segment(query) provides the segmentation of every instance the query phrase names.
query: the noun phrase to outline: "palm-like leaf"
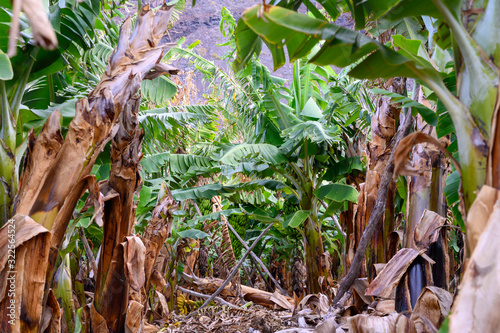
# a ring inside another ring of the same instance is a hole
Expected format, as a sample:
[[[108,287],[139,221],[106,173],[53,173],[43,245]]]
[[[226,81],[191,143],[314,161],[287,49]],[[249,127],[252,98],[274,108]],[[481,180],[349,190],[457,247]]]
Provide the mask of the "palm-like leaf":
[[[194,155],[175,154],[171,154],[169,163],[170,171],[173,173],[181,175],[186,174],[191,169],[195,169],[207,168],[211,167],[215,165],[215,161],[207,157]]]
[[[214,106],[202,105],[188,106],[178,106],[142,111],[139,116],[139,120],[145,131],[144,148],[151,154],[164,150],[175,151],[176,149],[183,148],[192,140],[191,134],[198,140],[205,139],[213,139],[215,133],[217,129],[213,121]]]
[[[272,165],[277,165],[282,163],[286,161],[286,158],[280,151],[276,146],[268,144],[243,143],[231,147],[223,153],[219,160],[222,163],[230,165],[235,165],[241,162],[241,161],[250,159],[259,160],[266,162]]]
[[[144,171],[150,174],[157,173],[161,172],[163,167],[164,167],[169,164],[168,163],[170,157],[170,153],[166,152],[161,152],[163,153],[158,153],[149,155],[144,157],[141,161],[141,165],[142,165]]]
[[[239,114],[241,123],[243,123],[247,126],[238,126],[237,130],[248,133],[249,129],[248,122],[245,123],[245,120],[252,117],[255,113],[261,101],[261,96],[254,87],[253,83],[246,75],[241,77],[236,77],[219,68],[216,67],[214,63],[203,58],[190,49],[185,49],[178,47],[173,47],[166,56],[170,59],[175,59],[179,57],[183,57],[191,60],[194,64],[199,72],[203,74],[204,80],[210,83],[213,89],[210,97],[210,104],[214,105],[226,117],[231,117],[232,114]]]
[[[143,81],[141,85],[141,90],[144,98],[149,101],[157,105],[166,105],[169,100],[175,95],[177,91],[177,87],[175,83],[171,81],[168,77],[164,76],[160,76],[152,80]]]
[[[238,191],[251,191],[263,187],[274,191],[288,187],[280,181],[267,179],[258,179],[247,182],[233,185],[211,184],[196,187],[179,189],[172,191],[173,199],[183,201],[189,199],[211,198],[220,195],[229,195]]]
[[[321,123],[317,121],[305,121],[286,130],[282,133],[286,136],[286,142],[282,145],[282,150],[293,153],[296,147],[302,146],[307,142],[319,144],[325,143],[329,145],[339,141],[339,129],[335,126],[325,126]]]

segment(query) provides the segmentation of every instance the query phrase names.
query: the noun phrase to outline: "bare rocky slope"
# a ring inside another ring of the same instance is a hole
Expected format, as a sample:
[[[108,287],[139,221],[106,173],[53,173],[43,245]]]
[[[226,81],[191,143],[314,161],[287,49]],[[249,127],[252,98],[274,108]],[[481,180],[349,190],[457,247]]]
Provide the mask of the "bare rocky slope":
[[[188,45],[200,39],[200,43],[195,49],[197,53],[224,69],[228,69],[226,62],[221,57],[228,51],[227,47],[218,46],[226,41],[220,30],[220,14],[223,7],[227,8],[232,14],[237,21],[244,11],[244,10],[256,4],[262,3],[262,0],[197,0],[195,6],[191,6],[191,0],[187,0],[186,10],[182,13],[179,21],[175,22],[173,29],[169,32],[170,42],[176,42],[180,37],[185,37],[186,41],[184,45]],[[292,78],[292,65],[288,63],[274,73],[276,76],[288,79]],[[272,71],[273,65],[271,54],[264,46],[260,57],[261,61]],[[336,23],[346,27],[352,28],[352,22],[348,17],[343,15],[338,19]],[[201,74],[195,74],[196,85],[201,93],[206,92],[206,87],[201,81]],[[174,64],[185,71],[194,70],[194,66],[186,61]],[[151,0],[152,7],[160,6],[163,0]],[[143,0],[143,4],[148,3],[148,0]]]
[[[228,69],[225,60],[222,60],[222,56],[229,51],[228,47],[218,46],[226,41],[220,30],[220,14],[223,7],[229,10],[237,21],[245,9],[262,2],[258,0],[198,0],[193,8],[189,2],[179,21],[175,23],[170,35],[171,40],[175,41],[182,37],[186,38],[185,45],[188,45],[200,39],[200,43],[195,49],[197,53],[224,69]],[[286,64],[274,74],[280,77],[287,78],[291,78],[291,64]],[[272,70],[272,58],[269,51],[264,47],[261,56],[261,61]],[[195,75],[198,88],[204,93],[205,88],[201,81],[200,75]],[[195,68],[187,63],[182,63],[182,68],[189,70]]]

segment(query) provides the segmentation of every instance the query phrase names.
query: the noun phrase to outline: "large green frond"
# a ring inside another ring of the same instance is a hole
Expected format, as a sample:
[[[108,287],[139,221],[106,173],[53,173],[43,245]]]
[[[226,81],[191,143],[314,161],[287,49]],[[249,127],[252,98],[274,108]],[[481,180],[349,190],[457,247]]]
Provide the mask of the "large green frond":
[[[275,145],[266,144],[242,143],[244,144],[240,144],[234,145],[224,152],[222,156],[220,157],[219,162],[230,165],[235,165],[245,160],[251,159],[255,159],[264,161],[272,165],[277,165],[282,163],[286,161],[286,158]]]

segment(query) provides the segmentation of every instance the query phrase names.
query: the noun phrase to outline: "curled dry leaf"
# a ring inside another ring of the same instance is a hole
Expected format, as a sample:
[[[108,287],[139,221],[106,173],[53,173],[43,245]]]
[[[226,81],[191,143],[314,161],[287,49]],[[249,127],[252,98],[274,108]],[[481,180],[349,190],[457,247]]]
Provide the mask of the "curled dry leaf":
[[[441,228],[446,222],[446,218],[441,216],[434,212],[426,209],[423,214],[420,220],[415,229],[414,234],[414,244],[417,250],[422,251],[426,251],[430,245],[438,240],[440,234],[439,232]]]
[[[16,232],[15,243],[15,247],[18,248],[26,242],[40,234],[48,233],[48,230],[39,224],[32,220],[29,216],[21,215],[16,215],[12,220],[15,227]],[[4,225],[0,230],[0,271],[3,271],[7,263],[8,259],[8,252],[9,248],[8,235],[9,225],[12,223],[10,222]]]
[[[171,294],[171,290],[169,286],[167,286],[167,284],[164,278],[160,272],[156,270],[155,269],[151,275],[149,282],[150,284],[150,289],[154,289],[161,292],[162,293],[168,298],[170,298]]]
[[[314,330],[314,333],[332,333],[337,331],[337,329],[341,325],[337,322],[335,317],[330,317],[323,322],[317,325]],[[342,332],[344,332],[343,329]]]
[[[22,9],[25,13],[30,23],[31,28],[35,41],[42,47],[46,49],[53,50],[57,47],[58,43],[56,35],[46,13],[44,6],[41,0],[22,0]]]
[[[102,192],[101,185],[102,181],[95,186],[89,187],[89,195],[84,205],[80,211],[80,213],[87,211],[90,207],[94,206],[94,212],[90,222],[90,225],[94,220],[98,226],[103,227],[103,218],[104,202],[108,199]]]
[[[414,145],[421,143],[428,143],[433,144],[437,148],[450,159],[453,164],[460,174],[461,173],[461,169],[459,164],[454,158],[437,139],[427,134],[420,132],[414,132],[402,139],[397,148],[394,154],[394,176],[400,175],[407,175],[416,176],[420,175],[419,171],[414,169],[409,166],[408,159],[409,155],[412,150]]]
[[[411,263],[416,259],[419,254],[415,249],[405,248],[399,251],[386,265],[380,273],[372,282],[368,287],[364,295],[378,296],[384,298],[389,298],[393,290],[398,284],[400,280],[406,272]]]
[[[53,50],[57,47],[58,43],[56,35],[47,15],[45,8],[41,0],[13,0],[13,18],[10,26],[15,28],[11,30],[9,38],[9,45],[8,54],[10,58],[16,54],[16,42],[19,32],[19,14],[18,10],[20,5],[22,10],[26,15],[30,24],[33,36],[37,44],[46,49]]]
[[[416,333],[416,330],[414,322],[412,321],[407,317],[403,314],[399,314],[396,320],[394,328],[394,332],[415,333]]]
[[[158,63],[145,77],[145,79],[151,80],[160,76],[167,74],[174,75],[178,75],[183,74],[181,70],[169,65],[162,63]],[[173,47],[177,44],[173,43],[172,45]]]
[[[58,302],[52,289],[50,289],[48,295],[46,308],[44,310],[42,318],[41,331],[48,333],[57,333],[61,332],[61,309]]]
[[[160,329],[160,328],[154,325],[150,324],[146,322],[144,322],[144,333],[157,333]]]
[[[164,295],[157,290],[155,290],[155,293],[156,299],[158,302],[157,304],[161,307],[158,312],[162,314],[160,315],[165,318],[168,316],[169,312],[167,301]]]
[[[93,302],[90,309],[90,321],[92,328],[92,332],[96,332],[109,333],[108,327],[107,326],[106,321],[103,316],[98,313],[95,308]]]
[[[128,306],[126,318],[125,323],[125,333],[136,333],[144,331],[144,323],[142,320],[142,311],[144,307],[143,305],[136,301],[131,301]]]
[[[192,274],[194,274],[195,266],[196,262],[198,261],[198,257],[199,251],[198,249],[200,245],[200,241],[198,240],[187,238],[188,243],[186,247],[183,249],[188,249],[184,255],[183,261],[185,264],[185,270],[191,273]]]
[[[379,275],[382,270],[383,270],[386,265],[386,263],[376,263],[378,264],[374,264],[374,268],[377,276],[378,275]]]
[[[383,314],[388,314],[394,312],[395,312],[395,300],[379,300],[377,304],[375,310],[379,313]]]
[[[353,296],[354,294],[355,303],[359,311],[361,312],[365,306],[366,305],[370,305],[373,301],[373,297],[365,295],[366,289],[367,289],[369,284],[368,282],[368,278],[359,278],[354,281],[353,286]]]
[[[16,200],[16,213],[25,215],[29,214],[29,209],[32,205],[43,181],[54,162],[63,143],[63,138],[61,132],[61,115],[57,109],[50,114],[42,129],[36,138],[32,128],[28,135],[29,142],[27,148],[27,152],[23,168],[23,172],[20,179],[19,194]]]
[[[424,288],[418,298],[410,318],[414,322],[417,333],[422,333],[431,331],[441,326],[442,323],[449,313],[453,300],[453,296],[446,290],[433,286],[429,286]]]
[[[140,290],[144,286],[145,282],[145,278],[144,263],[146,250],[144,245],[139,237],[135,236],[125,238],[128,240],[124,243],[124,255],[125,271],[125,275],[131,288],[136,291]]]
[[[170,236],[173,223],[173,213],[179,208],[173,198],[170,189],[162,184],[162,190],[164,190],[165,195],[159,200],[152,214],[152,216],[145,229],[142,238],[143,242],[146,247],[145,272],[147,282],[150,279],[153,268],[156,262],[161,249],[166,239]]]
[[[292,305],[285,296],[276,291],[275,291],[271,297],[270,300],[272,301],[282,308],[287,310],[291,311],[293,310],[293,306]]]
[[[306,309],[310,309],[316,314],[320,316],[324,316],[328,311],[330,307],[330,303],[328,298],[326,295],[319,293],[321,294],[312,294],[305,296],[299,304],[298,307],[299,310]]]
[[[114,190],[109,184],[109,180],[102,180],[98,183],[99,189],[104,198],[103,199],[104,201],[108,201],[119,196],[119,193]]]
[[[371,332],[384,333],[393,333],[396,321],[398,314],[394,313],[389,315],[380,317],[378,316],[373,316],[366,314],[360,314],[355,316],[348,319],[349,332],[356,333],[367,333]]]
[[[493,210],[495,203],[499,198],[499,191],[487,185],[484,185],[479,192],[474,202],[470,208],[467,217],[466,224],[467,232],[466,236],[467,238],[468,252],[473,253],[481,235],[487,226],[488,220]]]

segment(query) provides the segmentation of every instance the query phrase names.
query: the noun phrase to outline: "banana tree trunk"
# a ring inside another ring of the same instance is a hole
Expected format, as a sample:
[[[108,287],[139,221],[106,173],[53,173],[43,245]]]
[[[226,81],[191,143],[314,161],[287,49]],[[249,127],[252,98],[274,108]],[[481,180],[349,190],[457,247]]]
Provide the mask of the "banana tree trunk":
[[[87,188],[95,188],[95,178],[89,175],[96,158],[120,126],[119,116],[129,100],[138,92],[142,79],[151,79],[171,71],[170,67],[159,62],[170,45],[158,46],[168,26],[172,8],[165,5],[154,13],[147,6],[142,10],[132,32],[130,19],[126,20],[121,28],[118,46],[111,58],[109,65],[101,81],[88,97],[78,101],[74,118],[63,141],[60,133],[59,116],[57,111],[50,116],[38,138],[31,140],[15,212],[17,217],[13,221],[18,235],[25,234],[22,243],[15,242],[16,249],[22,252],[23,258],[16,261],[17,280],[25,283],[24,287],[17,289],[16,298],[18,306],[15,313],[20,325],[13,331],[36,332],[40,329],[43,308],[50,284],[47,278],[52,276],[57,252],[78,201]],[[6,225],[0,231],[0,248],[2,257],[7,257],[8,241]],[[0,308],[6,308],[11,301],[5,290],[0,299]],[[0,265],[0,275],[6,276],[9,267]],[[35,229],[33,223],[40,225]]]
[[[499,114],[500,108],[498,90],[498,67],[500,63],[498,52],[500,41],[494,32],[498,31],[498,14],[500,7],[498,1],[488,1],[483,13],[474,28],[473,36],[488,60],[494,62],[496,69],[491,76],[494,80],[488,80],[487,73],[474,73],[470,70],[459,74],[467,80],[460,85],[460,96],[466,94],[471,113],[483,115],[484,119],[482,125],[491,132],[486,145],[486,140],[481,140],[477,130],[468,133],[475,145],[471,145],[479,163],[463,163],[461,158],[465,207],[468,211],[466,222],[467,236],[467,251],[470,256],[459,290],[458,296],[455,300],[450,317],[450,332],[482,332],[499,330],[496,315],[500,299],[498,291],[498,267],[499,257],[498,240],[500,236],[499,192],[500,186],[500,119]],[[484,164],[486,153],[488,157],[485,169]],[[483,186],[483,174],[487,175]],[[460,149],[460,138],[457,134]],[[476,62],[472,64],[481,65]]]
[[[415,248],[414,239],[415,231],[426,209],[434,212],[442,216],[446,216],[446,202],[443,190],[447,171],[445,165],[445,158],[441,152],[433,146],[427,143],[423,143],[414,146],[412,156],[412,167],[420,173],[419,175],[408,177],[408,191],[407,214],[403,243],[405,248]],[[401,312],[412,311],[423,288],[430,284],[447,290],[449,278],[449,263],[445,230],[443,229],[438,231],[440,235],[437,241],[431,245],[426,253],[435,261],[430,272],[429,267],[421,257],[414,261],[409,267],[405,277],[401,281],[396,290],[396,311]],[[421,118],[417,116],[417,130],[435,136],[435,129],[428,125],[423,123]],[[432,280],[428,277],[432,276]]]
[[[173,223],[173,213],[179,208],[175,202],[169,189],[165,187],[165,193],[164,197],[160,199],[152,214],[151,220],[148,223],[143,233],[142,240],[146,247],[145,278],[146,276],[146,290],[150,289],[149,288],[151,276],[157,259],[161,249],[167,238],[171,236],[171,234]]]
[[[103,239],[100,254],[93,305],[96,313],[100,314],[105,319],[109,332],[123,332],[127,312],[130,283],[124,265],[128,264],[123,260],[125,246],[129,247],[130,245],[123,245],[123,239],[131,233],[135,216],[135,210],[133,206],[133,195],[140,181],[138,173],[139,162],[142,156],[142,142],[143,132],[138,127],[138,114],[141,98],[140,94],[131,98],[120,115],[120,127],[112,142],[111,151],[111,167],[109,183],[101,184],[115,191],[117,195],[112,199],[106,202],[104,208],[104,222]],[[93,324],[92,331],[97,332]]]
[[[316,176],[313,172],[310,160],[307,156],[307,148],[305,152],[306,156],[303,160],[304,169],[301,168],[296,165],[292,165],[298,178],[300,179],[299,200],[300,209],[311,211],[308,217],[304,222],[303,236],[304,248],[304,260],[306,268],[306,281],[307,291],[309,294],[323,292],[322,284],[327,282],[328,273],[328,265],[323,262],[323,257],[324,250],[321,229],[321,224],[318,218],[319,200],[313,196],[314,190],[319,184],[314,184],[313,180]],[[304,146],[307,147],[307,140]]]
[[[323,292],[320,280],[322,277],[326,280],[328,273],[326,266],[322,263],[321,259],[324,252],[320,225],[314,221],[310,216],[305,222],[304,237],[304,243],[307,286],[307,293],[309,294]]]
[[[346,230],[346,240],[343,258],[342,257],[342,262],[341,269],[338,273],[339,278],[344,276],[350,268],[355,252],[356,244],[355,244],[357,229],[359,229],[357,221],[358,221],[357,215],[358,207],[363,206],[364,183],[359,185],[360,190],[358,197],[358,204],[350,202],[348,204],[348,210],[340,214],[340,222],[344,230]]]
[[[231,241],[230,234],[229,230],[227,226],[228,222],[225,216],[221,215],[221,226],[220,230],[221,234],[221,241],[220,248],[221,256],[219,257],[217,265],[220,267],[221,278],[226,279],[232,269],[236,266],[238,261],[236,259]],[[239,274],[236,274],[232,280],[232,288],[237,296],[241,296],[241,279]],[[213,206],[213,210],[217,212],[222,210],[221,198],[218,196],[212,198]]]
[[[412,159],[412,167],[420,173],[419,175],[408,177],[408,203],[407,220],[404,243],[406,248],[413,247],[414,231],[425,209],[433,211],[442,216],[446,216],[447,212],[446,201],[443,190],[447,171],[445,165],[445,156],[434,146],[428,143],[421,143],[413,146]],[[417,115],[416,120],[416,130],[431,136],[437,139],[436,131],[433,127],[425,123],[421,117]],[[418,97],[418,101],[430,108],[432,106],[424,99],[422,89],[417,89]]]
[[[365,221],[368,221],[376,199],[380,182],[380,177],[385,169],[389,157],[391,152],[386,150],[389,143],[395,135],[400,112],[400,108],[396,104],[391,104],[389,98],[381,98],[371,122],[372,134],[371,142],[367,146],[369,159],[365,189],[365,208],[364,212],[365,217]],[[374,266],[375,263],[385,263],[391,258],[387,258],[388,244],[389,234],[394,230],[394,204],[395,184],[392,182],[389,188],[386,209],[383,219],[385,223],[379,223],[372,240],[372,247],[368,249],[366,260],[366,268],[368,276],[373,279],[375,275]],[[406,79],[396,78],[385,81],[384,89],[400,94],[404,94],[406,87]]]

